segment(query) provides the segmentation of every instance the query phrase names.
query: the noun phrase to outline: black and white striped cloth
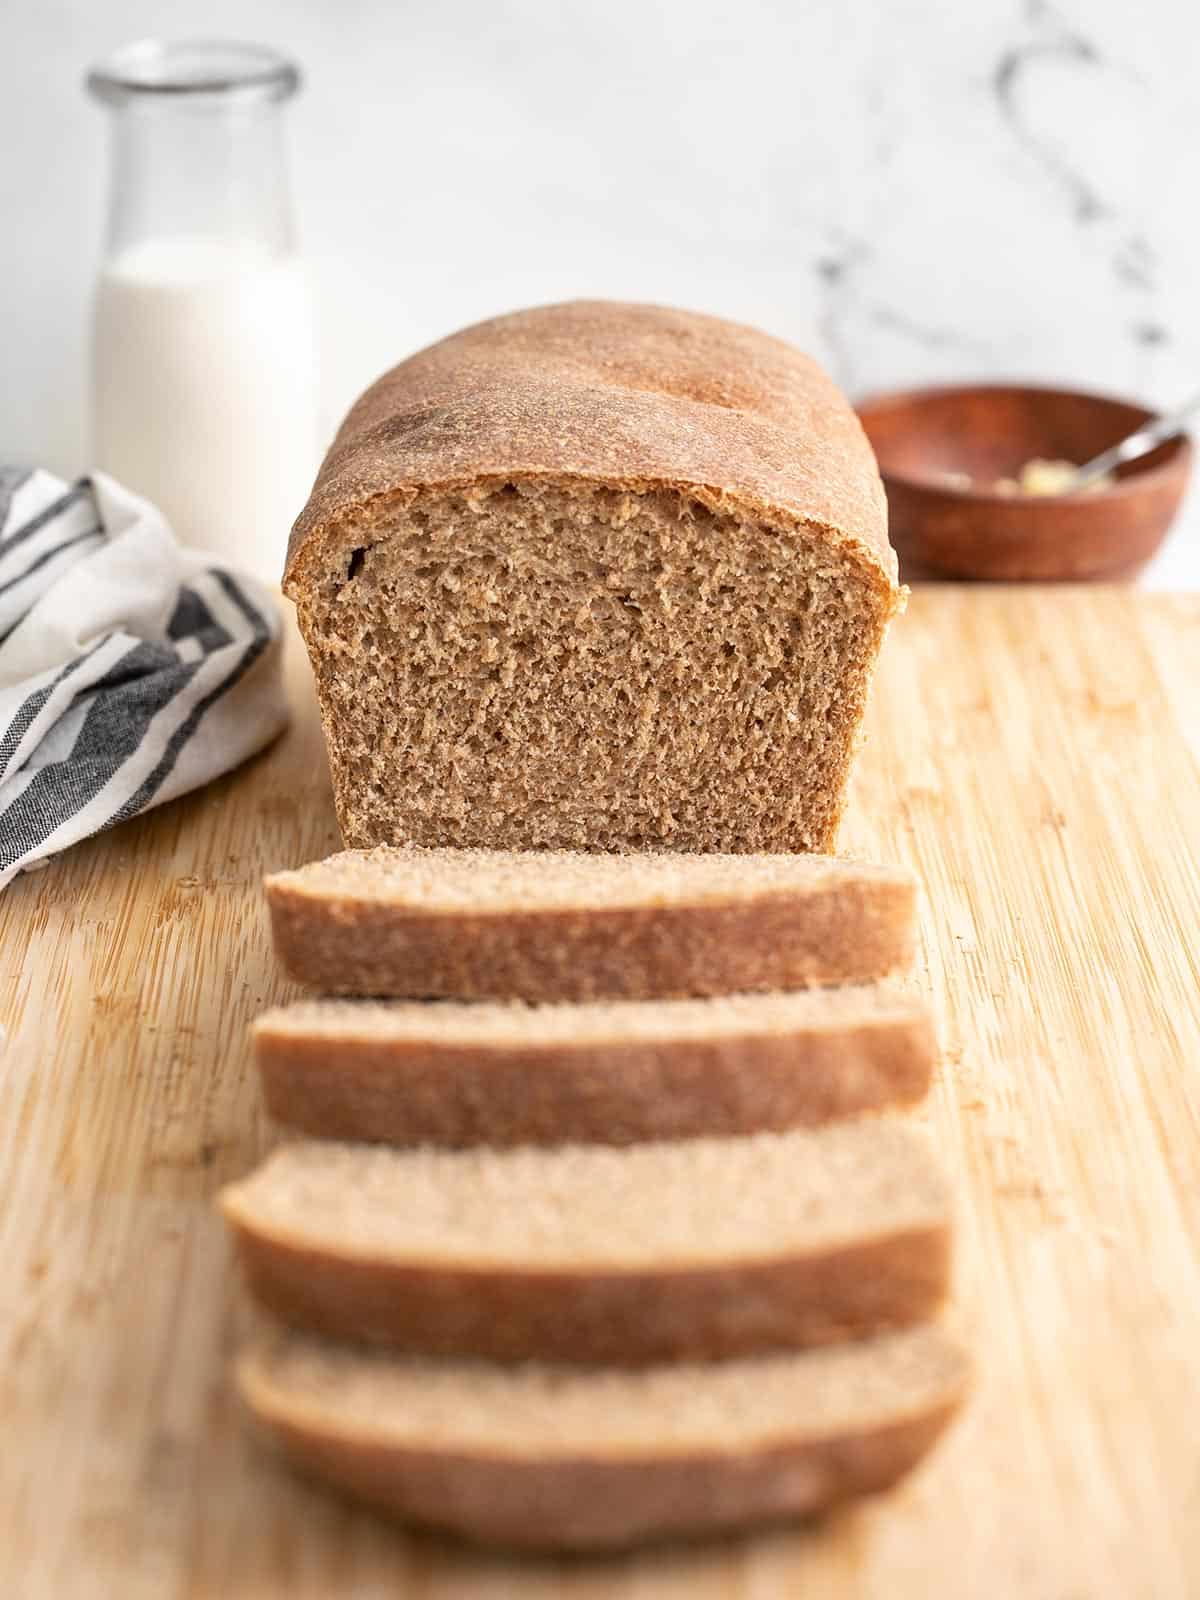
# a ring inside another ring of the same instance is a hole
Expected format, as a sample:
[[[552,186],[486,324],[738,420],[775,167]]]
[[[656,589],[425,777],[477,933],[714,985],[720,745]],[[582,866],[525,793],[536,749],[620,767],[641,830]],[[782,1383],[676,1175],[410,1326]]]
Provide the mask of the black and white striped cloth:
[[[279,611],[266,590],[202,555],[181,549],[157,509],[98,472],[69,486],[45,471],[0,468],[0,889],[21,871],[84,838],[188,791],[231,769],[271,741],[286,724]]]

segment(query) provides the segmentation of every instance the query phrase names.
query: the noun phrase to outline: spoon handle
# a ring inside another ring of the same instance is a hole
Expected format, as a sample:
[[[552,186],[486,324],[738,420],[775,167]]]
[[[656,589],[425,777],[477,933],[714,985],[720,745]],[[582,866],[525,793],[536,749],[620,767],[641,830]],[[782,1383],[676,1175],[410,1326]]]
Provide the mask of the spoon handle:
[[[1072,492],[1101,477],[1128,461],[1141,456],[1182,431],[1183,422],[1200,408],[1200,392],[1181,405],[1153,419],[1104,452],[1079,467],[1071,486]]]

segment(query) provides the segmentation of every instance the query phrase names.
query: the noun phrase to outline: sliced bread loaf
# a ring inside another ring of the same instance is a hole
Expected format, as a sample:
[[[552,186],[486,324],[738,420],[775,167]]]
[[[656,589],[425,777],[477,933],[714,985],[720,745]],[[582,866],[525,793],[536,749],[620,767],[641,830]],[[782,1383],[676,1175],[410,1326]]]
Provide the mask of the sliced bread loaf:
[[[831,857],[650,854],[628,855],[380,847],[370,851],[350,851],[265,879],[276,950],[290,976],[328,993],[541,1001],[692,996],[781,990],[873,980],[909,965],[915,938],[915,884],[911,873],[898,867],[865,865]]]
[[[889,620],[901,603],[881,484],[869,445],[849,404],[812,360],[778,340],[726,321],[662,307],[594,302],[536,308],[479,324],[412,356],[364,393],[340,428],[292,534],[284,580],[313,664],[343,838],[353,846],[410,841],[458,846],[803,850],[832,848],[871,673]]]
[[[414,1353],[633,1365],[674,1358],[706,1358],[824,1343],[926,1318],[944,1297],[949,1270],[950,1220],[946,1187],[924,1139],[897,1119],[866,1119],[797,1132],[631,1146],[395,1151],[382,1146],[302,1142],[280,1148],[256,1173],[222,1194],[253,1294],[286,1322],[332,1336],[381,1343]]]
[[[254,1026],[255,1051],[268,1111],[279,1121],[318,1138],[448,1146],[631,1142],[780,1130],[921,1100],[929,1085],[936,1041],[928,1008],[919,996],[889,984],[777,994],[650,1002],[620,1001],[540,1006],[328,999],[305,1001],[267,1012]]]
[[[924,1456],[957,1410],[968,1383],[968,1364],[960,1347],[936,1327],[925,1326],[815,1351],[710,1364],[657,1367],[638,1372],[416,1361],[360,1351],[294,1334],[270,1335],[239,1360],[239,1390],[260,1424],[302,1469],[396,1515],[474,1539],[528,1548],[598,1548],[675,1534],[712,1533],[821,1510],[843,1499],[887,1488]]]

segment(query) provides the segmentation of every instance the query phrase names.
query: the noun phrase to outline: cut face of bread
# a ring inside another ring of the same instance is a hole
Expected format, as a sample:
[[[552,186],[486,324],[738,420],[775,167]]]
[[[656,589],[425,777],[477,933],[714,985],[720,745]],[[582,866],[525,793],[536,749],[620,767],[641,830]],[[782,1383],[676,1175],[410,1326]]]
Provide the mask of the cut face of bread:
[[[511,848],[574,847],[595,850],[665,847],[696,851],[822,851],[833,844],[872,666],[897,599],[893,585],[853,547],[833,544],[821,529],[788,529],[712,507],[692,492],[566,485],[516,473],[469,489],[421,489],[403,502],[360,512],[296,602],[316,676],[342,832],[349,846],[402,842]]]
[[[595,1548],[677,1533],[717,1532],[778,1517],[809,1515],[847,1497],[890,1486],[926,1452],[958,1408],[968,1381],[968,1364],[959,1346],[937,1327],[920,1327],[804,1354],[653,1368],[639,1372],[404,1360],[292,1334],[267,1335],[238,1362],[239,1389],[258,1422],[300,1467],[395,1514],[473,1538],[534,1548]]]

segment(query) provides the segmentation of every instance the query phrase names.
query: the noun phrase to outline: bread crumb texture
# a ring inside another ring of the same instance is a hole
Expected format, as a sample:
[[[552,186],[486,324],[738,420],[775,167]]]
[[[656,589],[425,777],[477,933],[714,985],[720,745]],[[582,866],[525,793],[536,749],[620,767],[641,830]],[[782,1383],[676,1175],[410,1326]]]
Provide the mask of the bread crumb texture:
[[[865,1118],[813,1130],[642,1144],[623,1149],[594,1145],[540,1148],[395,1151],[381,1146],[314,1141],[286,1144],[249,1178],[227,1190],[223,1201],[229,1218],[253,1233],[358,1259],[593,1272],[717,1265],[805,1253],[949,1222],[947,1187],[924,1137],[900,1121]]]
[[[266,878],[268,892],[279,890],[324,899],[367,902],[429,912],[478,916],[635,907],[683,907],[817,894],[843,886],[892,885],[913,889],[915,881],[909,869],[824,856],[654,853],[600,855],[568,850],[517,852],[479,848],[381,846],[367,850],[351,850]]]
[[[923,1021],[928,1011],[919,991],[891,982],[807,991],[651,1002],[623,1001],[544,1005],[498,1002],[458,1003],[325,999],[301,1001],[266,1012],[254,1025],[255,1036],[284,1040],[380,1043],[403,1042],[469,1045],[485,1051],[517,1047],[618,1045],[640,1041],[701,1041],[808,1033],[838,1033],[849,1027],[887,1029],[898,1023]]]
[[[735,1452],[778,1440],[850,1435],[927,1411],[955,1399],[967,1380],[967,1362],[959,1346],[934,1324],[805,1352],[709,1363],[678,1363],[640,1371],[407,1360],[287,1332],[266,1336],[241,1363],[242,1386],[253,1406],[268,1415],[279,1411],[300,1423],[399,1447],[484,1453],[501,1457],[594,1456],[646,1457]]]

